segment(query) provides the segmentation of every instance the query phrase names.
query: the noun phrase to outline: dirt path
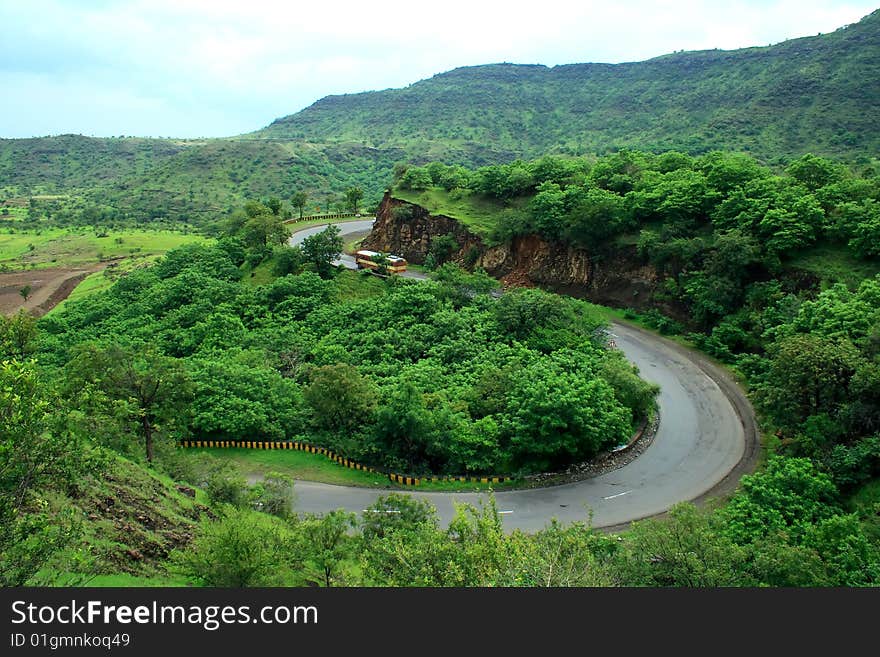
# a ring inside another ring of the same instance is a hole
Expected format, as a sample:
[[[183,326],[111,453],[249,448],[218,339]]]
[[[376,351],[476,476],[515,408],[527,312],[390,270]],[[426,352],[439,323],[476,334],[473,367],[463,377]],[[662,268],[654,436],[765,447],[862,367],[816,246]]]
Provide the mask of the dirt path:
[[[24,308],[36,316],[42,316],[67,297],[80,282],[90,274],[104,269],[108,263],[96,263],[78,268],[59,268],[37,269],[4,273],[0,274],[0,313],[11,315]],[[29,285],[32,291],[26,302],[21,295],[20,290]]]

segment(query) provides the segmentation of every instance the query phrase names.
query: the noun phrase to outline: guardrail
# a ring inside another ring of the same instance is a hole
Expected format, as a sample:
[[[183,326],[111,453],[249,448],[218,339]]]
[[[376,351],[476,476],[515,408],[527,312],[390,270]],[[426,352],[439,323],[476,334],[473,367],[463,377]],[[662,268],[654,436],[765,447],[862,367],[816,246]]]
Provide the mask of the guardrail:
[[[294,218],[288,219],[283,222],[287,224],[318,220],[325,220],[353,218],[357,218],[366,220],[375,218],[373,214],[352,213],[336,213],[309,215],[305,215],[300,218]]]
[[[367,466],[337,454],[331,450],[298,441],[233,440],[183,440],[178,443],[181,448],[228,448],[297,450],[322,455],[344,467],[387,476],[391,482],[406,486],[418,486],[425,482],[497,483],[501,483],[513,479],[508,476],[433,475],[421,477],[387,472]]]

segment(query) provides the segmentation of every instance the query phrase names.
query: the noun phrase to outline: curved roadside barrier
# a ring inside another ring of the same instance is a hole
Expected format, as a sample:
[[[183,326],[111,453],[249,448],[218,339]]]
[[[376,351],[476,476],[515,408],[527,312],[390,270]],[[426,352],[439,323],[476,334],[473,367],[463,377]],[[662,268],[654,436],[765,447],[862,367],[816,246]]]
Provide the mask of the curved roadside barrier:
[[[494,475],[480,476],[469,476],[435,475],[423,477],[393,473],[373,468],[337,454],[331,450],[297,441],[224,440],[184,440],[177,443],[182,448],[229,448],[267,450],[295,450],[322,455],[342,466],[356,470],[385,475],[394,483],[405,486],[418,486],[425,482],[495,483],[502,483],[514,479],[509,476]]]

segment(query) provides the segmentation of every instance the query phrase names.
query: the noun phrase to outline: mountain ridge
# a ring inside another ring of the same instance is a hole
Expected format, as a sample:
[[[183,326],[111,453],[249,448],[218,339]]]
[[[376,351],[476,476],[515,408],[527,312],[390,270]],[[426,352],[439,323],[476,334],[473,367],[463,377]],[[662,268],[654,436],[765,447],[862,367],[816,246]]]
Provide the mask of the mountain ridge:
[[[514,153],[528,158],[552,150],[602,153],[622,147],[675,148],[695,153],[720,148],[743,149],[771,162],[809,151],[838,156],[854,149],[866,154],[880,149],[875,129],[871,130],[870,110],[880,109],[880,9],[860,20],[830,33],[797,38],[772,45],[732,50],[716,49],[670,53],[639,62],[562,64],[558,65],[500,63],[458,67],[401,88],[326,96],[299,112],[279,118],[250,136],[298,138],[321,141],[359,141],[375,147],[400,146],[414,135],[433,142],[484,141],[490,153]],[[783,119],[795,120],[794,127],[779,126]],[[800,110],[800,116],[783,116]],[[519,133],[505,137],[504,130]]]

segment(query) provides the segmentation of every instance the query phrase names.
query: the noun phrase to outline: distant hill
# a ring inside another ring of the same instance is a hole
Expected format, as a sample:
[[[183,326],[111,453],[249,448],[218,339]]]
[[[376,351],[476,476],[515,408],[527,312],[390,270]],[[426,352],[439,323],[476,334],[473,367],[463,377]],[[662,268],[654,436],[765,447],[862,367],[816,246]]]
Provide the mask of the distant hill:
[[[24,139],[0,139],[0,186],[22,184],[30,188],[41,187],[51,190],[92,187],[150,170],[158,163],[168,160],[196,142],[173,140],[133,138],[94,138],[77,135],[59,135],[59,136]]]
[[[646,151],[681,150],[697,155],[714,149],[746,151],[767,164],[778,165],[808,152],[854,163],[866,163],[880,152],[880,9],[857,23],[828,34],[792,40],[768,47],[676,53],[637,63],[555,66],[496,64],[455,69],[400,89],[327,97],[256,132],[228,139],[194,140],[116,138],[100,139],[71,135],[30,139],[0,139],[0,200],[39,194],[75,192],[74,212],[89,204],[109,209],[116,217],[144,220],[160,217],[198,221],[254,197],[289,197],[294,191],[307,190],[312,204],[326,205],[354,184],[364,188],[367,203],[377,202],[390,181],[393,163],[404,160],[420,163],[434,160],[471,167],[552,153],[603,154],[626,146]]]
[[[808,152],[839,157],[880,152],[880,13],[879,9],[858,23],[824,35],[796,39],[767,47],[675,53],[635,64],[574,64],[554,67],[501,64],[460,68],[404,88],[323,98],[305,110],[277,120],[252,136],[365,143],[376,148],[401,147],[412,156],[449,156],[478,165],[483,160],[510,159],[513,155],[536,156],[546,152],[601,153],[621,147],[655,150],[678,149],[698,154],[713,149],[744,150],[770,163]]]

